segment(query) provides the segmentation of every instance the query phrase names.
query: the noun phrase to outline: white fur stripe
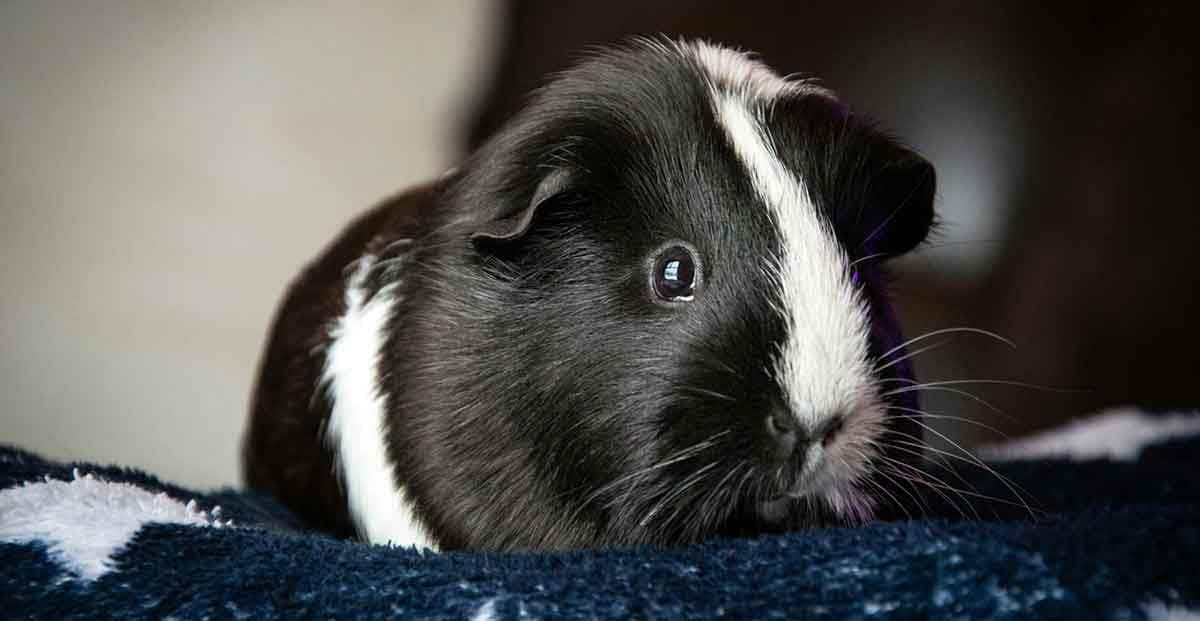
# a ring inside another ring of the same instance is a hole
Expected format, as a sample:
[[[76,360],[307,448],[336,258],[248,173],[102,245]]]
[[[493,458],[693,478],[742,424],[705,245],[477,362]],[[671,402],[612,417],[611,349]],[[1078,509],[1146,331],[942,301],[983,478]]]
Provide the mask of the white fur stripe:
[[[347,497],[350,514],[362,538],[371,543],[437,549],[424,527],[417,519],[404,488],[396,483],[393,464],[388,456],[385,443],[385,398],[378,386],[378,362],[388,320],[397,301],[394,294],[395,283],[386,286],[366,301],[365,282],[376,257],[363,256],[346,286],[345,300],[346,312],[331,329],[332,342],[327,350],[322,380],[332,407],[325,440],[334,452]]]
[[[769,100],[795,90],[804,83],[792,83],[781,78],[765,65],[750,58],[744,53],[728,48],[699,42],[690,48],[693,55],[702,65],[718,90],[739,92],[751,100]]]
[[[775,362],[775,371],[800,422],[810,429],[835,412],[859,410],[862,401],[870,399],[872,385],[868,357],[869,316],[849,277],[848,258],[817,211],[803,182],[780,160],[769,139],[762,112],[769,98],[789,91],[789,85],[757,63],[725,50],[699,55],[702,63],[718,58],[718,66],[705,66],[714,75],[711,93],[718,118],[739,158],[747,168],[757,193],[769,209],[782,241],[782,254],[767,266],[782,287],[782,314],[788,326],[788,336]],[[734,59],[739,57],[746,66],[737,71]]]

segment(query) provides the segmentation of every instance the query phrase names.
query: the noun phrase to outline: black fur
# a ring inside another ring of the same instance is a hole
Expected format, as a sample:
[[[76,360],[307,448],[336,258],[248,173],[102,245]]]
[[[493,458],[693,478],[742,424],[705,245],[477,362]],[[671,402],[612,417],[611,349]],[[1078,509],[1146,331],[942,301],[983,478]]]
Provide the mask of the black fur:
[[[396,474],[442,549],[551,549],[640,544],[666,545],[829,522],[833,515],[818,503],[792,502],[784,515],[765,517],[759,507],[784,491],[762,421],[784,398],[770,371],[770,360],[787,335],[776,284],[762,269],[764,259],[782,252],[776,230],[715,117],[700,66],[667,44],[642,42],[597,56],[561,76],[536,95],[524,112],[439,186],[422,218],[409,228],[388,230],[363,245],[402,259],[401,268],[376,270],[372,287],[395,283],[398,300],[383,348],[380,383],[388,405],[387,439]],[[808,185],[814,202],[860,271],[860,283],[872,312],[871,354],[877,357],[900,343],[900,333],[885,298],[880,260],[909,250],[922,240],[932,221],[933,173],[927,162],[848,114],[825,90],[801,89],[770,109],[771,138],[789,167]],[[703,281],[693,303],[662,303],[649,288],[648,266],[656,251],[676,239],[694,246],[702,263]],[[252,422],[246,450],[248,473],[282,447],[261,440],[270,421]],[[249,482],[289,496],[265,466]],[[292,418],[328,417],[329,407],[319,399]],[[327,524],[336,503],[322,503],[308,519]],[[888,379],[911,377],[907,364],[887,369]],[[915,433],[898,415],[893,430]],[[255,418],[282,416],[257,406]],[[892,403],[916,407],[907,393]],[[399,236],[416,238],[412,244],[390,244]],[[258,399],[276,388],[260,382]],[[333,521],[347,526],[345,508]]]

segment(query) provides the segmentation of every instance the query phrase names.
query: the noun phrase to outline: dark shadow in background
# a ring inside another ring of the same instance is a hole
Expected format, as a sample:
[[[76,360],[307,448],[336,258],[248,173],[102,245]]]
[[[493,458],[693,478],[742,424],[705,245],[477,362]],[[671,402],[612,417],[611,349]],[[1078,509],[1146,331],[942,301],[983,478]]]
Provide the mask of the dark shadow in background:
[[[923,399],[930,412],[974,418],[1014,436],[1110,405],[1134,404],[1154,409],[1195,408],[1200,402],[1193,371],[1200,338],[1193,320],[1200,310],[1197,184],[1196,34],[1185,8],[1026,3],[864,3],[612,1],[514,0],[506,3],[506,30],[493,81],[464,140],[473,148],[519,107],[529,91],[569,64],[585,46],[617,42],[632,34],[662,33],[705,38],[756,51],[776,70],[820,77],[857,111],[879,120],[926,154],[939,167],[939,208],[951,222],[997,222],[987,240],[970,227],[947,237],[967,240],[931,247],[897,266],[896,298],[910,337],[941,327],[964,325],[990,329],[1016,341],[1015,351],[979,338],[961,336],[916,361],[923,380],[970,378],[1008,379],[1088,390],[1056,393],[991,385],[956,385],[992,402],[1008,415],[999,415],[960,395],[930,391]],[[942,427],[968,444],[994,438],[971,424]]]

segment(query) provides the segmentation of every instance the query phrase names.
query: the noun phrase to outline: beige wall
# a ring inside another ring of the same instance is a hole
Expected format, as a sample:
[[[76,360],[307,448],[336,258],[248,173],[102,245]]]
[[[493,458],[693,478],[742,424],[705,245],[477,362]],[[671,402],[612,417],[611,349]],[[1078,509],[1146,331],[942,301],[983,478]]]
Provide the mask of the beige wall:
[[[495,37],[494,8],[480,0],[385,2],[72,2],[7,0],[0,4],[0,440],[56,457],[136,465],[185,485],[212,486],[237,482],[237,448],[255,363],[271,311],[288,278],[353,214],[394,189],[436,174],[452,163],[455,125],[484,70]]]

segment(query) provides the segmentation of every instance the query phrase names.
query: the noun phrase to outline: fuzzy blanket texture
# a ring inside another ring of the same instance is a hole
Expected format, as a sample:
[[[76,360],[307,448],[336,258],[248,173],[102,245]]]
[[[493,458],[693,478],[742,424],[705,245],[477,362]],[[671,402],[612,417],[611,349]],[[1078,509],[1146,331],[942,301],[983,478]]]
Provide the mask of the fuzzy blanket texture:
[[[979,468],[962,469],[959,487],[976,495],[968,512],[933,495],[912,519],[704,544],[681,549],[637,549],[544,554],[425,553],[337,540],[306,531],[271,498],[229,490],[200,494],[134,470],[83,463],[55,463],[14,447],[0,447],[0,618],[445,618],[468,619],[557,618],[946,619],[1200,619],[1200,415],[1155,416],[1128,410],[1106,413],[1038,437],[983,450],[997,471],[1025,490],[1037,512],[982,497],[1015,498],[1005,482]]]

